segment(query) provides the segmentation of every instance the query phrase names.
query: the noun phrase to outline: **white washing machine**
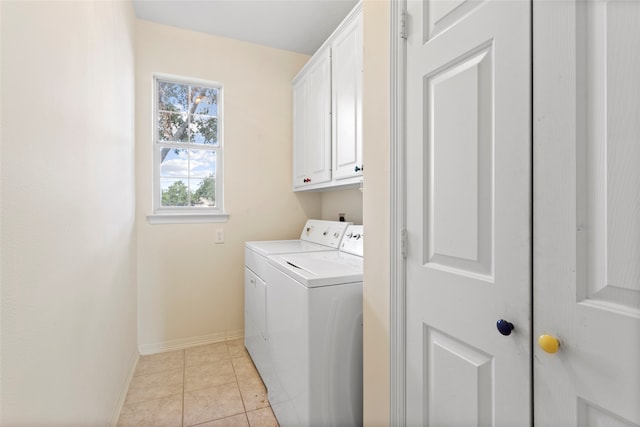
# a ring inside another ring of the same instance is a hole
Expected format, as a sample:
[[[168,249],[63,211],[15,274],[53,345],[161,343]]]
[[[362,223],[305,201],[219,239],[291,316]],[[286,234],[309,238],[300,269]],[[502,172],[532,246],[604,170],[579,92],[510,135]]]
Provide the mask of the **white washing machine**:
[[[269,400],[280,426],[362,426],[362,288],[363,266],[363,227],[350,225],[347,229],[338,251],[289,254],[269,256],[269,269],[265,272],[269,284],[269,296],[267,300],[267,322],[269,329],[268,349],[272,363],[271,384],[268,390]]]
[[[266,317],[266,301],[269,297],[268,283],[264,275],[268,265],[267,256],[277,254],[328,251],[337,251],[347,227],[350,223],[346,222],[315,220],[308,220],[305,225],[298,240],[256,241],[245,242],[245,294],[244,299],[245,345],[265,384],[269,389],[271,366],[267,347],[268,337]]]

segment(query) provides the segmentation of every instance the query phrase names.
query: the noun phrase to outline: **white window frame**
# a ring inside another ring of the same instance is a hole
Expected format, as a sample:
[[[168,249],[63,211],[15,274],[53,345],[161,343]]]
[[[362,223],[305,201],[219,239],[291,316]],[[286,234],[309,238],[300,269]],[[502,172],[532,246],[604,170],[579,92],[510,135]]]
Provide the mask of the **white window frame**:
[[[153,73],[152,84],[152,97],[153,101],[152,115],[152,158],[153,164],[152,203],[153,213],[146,217],[151,224],[192,223],[215,222],[228,222],[229,214],[224,211],[223,148],[223,116],[223,85],[218,82],[159,73]],[[159,141],[157,123],[158,109],[157,81],[164,81],[173,83],[197,86],[215,87],[218,91],[217,104],[217,120],[218,142],[217,146],[209,146],[190,144],[179,145],[175,144],[167,144]],[[169,207],[162,206],[162,193],[160,171],[160,152],[159,147],[178,147],[188,149],[206,150],[216,152],[215,182],[216,186],[216,207],[191,206]]]

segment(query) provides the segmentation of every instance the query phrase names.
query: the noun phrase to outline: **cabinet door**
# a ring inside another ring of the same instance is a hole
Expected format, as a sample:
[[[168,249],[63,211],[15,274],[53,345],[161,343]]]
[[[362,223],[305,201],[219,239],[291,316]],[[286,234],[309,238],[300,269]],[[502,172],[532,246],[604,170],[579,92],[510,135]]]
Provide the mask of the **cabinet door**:
[[[362,108],[361,104],[362,94],[362,27],[361,14],[357,14],[354,18],[335,39],[332,44],[332,73],[333,127],[333,179],[337,180],[362,175],[362,136],[361,127]]]
[[[307,108],[307,100],[308,96],[307,91],[308,87],[307,82],[307,76],[303,76],[294,83],[293,88],[293,187],[295,188],[306,185],[308,178],[306,160],[306,154]]]
[[[296,81],[293,88],[294,108],[294,188],[304,187],[331,181],[331,97],[330,56],[328,50],[316,56],[307,72]]]
[[[308,107],[307,126],[307,141],[306,160],[310,181],[310,185],[331,181],[331,61],[330,54],[328,50],[320,55],[309,71],[308,80],[308,94],[307,103]]]

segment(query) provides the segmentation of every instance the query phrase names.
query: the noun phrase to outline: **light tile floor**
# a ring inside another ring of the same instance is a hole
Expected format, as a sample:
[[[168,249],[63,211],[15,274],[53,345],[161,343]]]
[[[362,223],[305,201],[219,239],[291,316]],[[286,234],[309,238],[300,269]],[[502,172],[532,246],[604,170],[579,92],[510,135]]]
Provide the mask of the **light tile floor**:
[[[186,427],[190,426],[209,427],[277,427],[278,423],[270,407],[264,385],[243,345],[242,339],[140,357],[118,423],[118,427]]]

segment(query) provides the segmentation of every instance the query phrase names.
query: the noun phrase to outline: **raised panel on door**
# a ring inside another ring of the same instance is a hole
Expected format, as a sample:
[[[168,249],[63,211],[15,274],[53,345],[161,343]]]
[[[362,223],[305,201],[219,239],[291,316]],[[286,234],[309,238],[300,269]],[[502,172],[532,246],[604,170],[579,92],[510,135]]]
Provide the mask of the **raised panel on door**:
[[[427,385],[426,415],[427,425],[434,426],[488,426],[493,424],[494,357],[435,329],[425,326],[424,331],[425,352],[427,362],[426,371]]]
[[[362,34],[361,15],[356,15],[354,19],[335,40],[331,45],[332,53],[332,79],[333,127],[333,179],[341,179],[362,175],[362,107],[361,103],[362,97]]]
[[[308,107],[306,145],[306,160],[308,176],[310,185],[331,181],[331,68],[331,60],[328,51],[317,59],[308,72],[308,90],[307,103]]]
[[[488,1],[480,2],[408,1],[409,29],[407,48],[407,197],[406,376],[406,425],[487,425],[522,426],[531,424],[530,243],[531,239],[530,166],[530,10],[527,1]],[[496,321],[503,318],[515,326],[509,337],[501,335],[496,328]],[[445,21],[451,12],[457,14],[455,20]],[[433,34],[434,25],[441,29]]]
[[[545,33],[535,31],[543,25],[535,26],[534,74],[537,85],[535,100],[536,145],[535,170],[535,253],[534,320],[536,334],[551,334],[560,340],[559,352],[551,355],[537,348],[534,366],[536,407],[536,419],[543,424],[553,422],[557,425],[585,425],[640,426],[640,258],[640,65],[639,44],[640,2],[618,1],[568,1],[555,3],[535,3],[534,22],[545,22]]]
[[[294,83],[292,90],[293,90],[293,184],[294,188],[302,186],[306,184],[307,174],[307,164],[306,160],[307,154],[307,143],[306,139],[307,129],[307,109],[308,87],[306,78],[303,77]]]
[[[481,44],[448,64],[425,76],[426,130],[426,157],[428,173],[425,177],[427,210],[425,242],[428,262],[435,268],[458,273],[478,275],[489,281],[493,281],[493,169],[493,78],[493,45]]]

